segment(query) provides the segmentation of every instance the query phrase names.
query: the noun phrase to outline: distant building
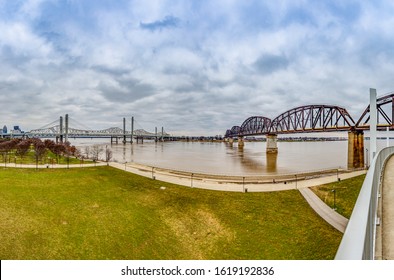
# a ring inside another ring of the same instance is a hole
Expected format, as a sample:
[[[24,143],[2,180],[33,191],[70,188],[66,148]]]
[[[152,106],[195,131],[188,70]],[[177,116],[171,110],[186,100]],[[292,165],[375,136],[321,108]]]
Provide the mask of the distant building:
[[[16,126],[12,127],[15,129],[11,130],[12,135],[13,134],[17,134],[24,133],[17,124]]]
[[[8,130],[6,125],[4,125],[2,131],[3,134],[6,134]]]

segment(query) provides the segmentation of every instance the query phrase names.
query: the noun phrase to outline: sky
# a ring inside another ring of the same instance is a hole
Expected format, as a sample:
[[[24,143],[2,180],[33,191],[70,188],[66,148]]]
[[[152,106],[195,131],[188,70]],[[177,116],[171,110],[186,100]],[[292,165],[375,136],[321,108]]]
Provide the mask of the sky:
[[[153,131],[157,127],[175,135],[219,135],[235,125],[239,125],[250,116],[264,116],[272,119],[291,108],[303,105],[319,104],[336,105],[346,108],[356,121],[369,102],[369,88],[376,88],[379,96],[394,91],[394,1],[359,1],[257,0],[201,0],[197,1],[179,0],[83,0],[0,0],[0,125],[19,125],[25,131],[43,127],[67,114],[86,128],[99,129],[122,125],[122,119],[134,116],[137,128]]]

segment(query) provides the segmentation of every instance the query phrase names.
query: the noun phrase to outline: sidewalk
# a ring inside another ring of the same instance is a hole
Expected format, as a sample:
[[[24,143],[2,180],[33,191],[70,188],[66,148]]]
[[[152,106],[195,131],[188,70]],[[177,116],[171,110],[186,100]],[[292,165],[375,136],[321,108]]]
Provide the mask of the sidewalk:
[[[312,191],[308,188],[304,188],[299,190],[309,204],[314,210],[314,211],[331,225],[339,231],[344,233],[348,222],[348,219],[339,214],[333,209],[328,206]]]
[[[191,175],[181,175],[173,173],[169,171],[163,171],[153,168],[149,168],[131,163],[124,164],[112,162],[109,162],[110,166],[150,178],[189,187],[221,191],[250,192],[260,192],[279,191],[295,189],[301,189],[310,187],[335,182],[339,179],[343,180],[367,173],[364,170],[321,177],[304,180],[294,181],[296,180],[273,183],[248,183],[246,179],[244,184],[243,182],[238,183],[230,182],[224,178],[222,179],[194,177]]]

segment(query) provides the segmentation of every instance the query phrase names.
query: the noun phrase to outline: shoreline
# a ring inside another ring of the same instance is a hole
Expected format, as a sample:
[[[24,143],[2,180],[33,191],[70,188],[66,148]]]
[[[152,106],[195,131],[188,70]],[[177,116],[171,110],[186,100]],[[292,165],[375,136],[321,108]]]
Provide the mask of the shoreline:
[[[281,190],[300,189],[334,182],[341,180],[350,178],[367,173],[365,169],[352,171],[336,169],[325,170],[305,173],[301,173],[278,175],[254,176],[245,176],[215,175],[173,170],[134,163],[125,163],[109,162],[110,166],[129,172],[156,180],[185,186],[193,188],[197,188],[221,191],[250,192],[283,191]]]
[[[2,166],[2,168],[56,169],[79,168],[103,166],[109,166],[152,179],[193,188],[198,188],[210,190],[244,192],[257,192],[278,191],[308,188],[358,176],[366,173],[366,169],[351,171],[340,169],[332,169],[309,172],[287,174],[267,175],[247,175],[243,176],[239,175],[220,175],[199,173],[195,173],[150,166],[136,163],[99,162],[88,164],[67,164],[50,165],[22,164]]]

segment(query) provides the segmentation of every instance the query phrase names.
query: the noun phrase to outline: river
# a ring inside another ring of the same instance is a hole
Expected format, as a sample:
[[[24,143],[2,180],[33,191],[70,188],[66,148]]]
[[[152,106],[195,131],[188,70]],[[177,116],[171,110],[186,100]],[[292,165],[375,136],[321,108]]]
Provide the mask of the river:
[[[232,145],[222,142],[164,142],[144,141],[144,143],[111,144],[109,139],[70,139],[71,143],[80,148],[83,153],[86,146],[97,144],[110,147],[113,153],[112,161],[121,162],[133,162],[158,167],[191,172],[224,175],[265,175],[284,174],[342,168],[347,168],[347,141],[286,142],[278,142],[278,154],[265,154],[266,142],[246,142],[243,149],[238,148],[236,142]],[[386,145],[386,140],[378,140],[378,150]],[[365,141],[366,150],[370,142]],[[104,153],[100,156],[104,159]],[[390,140],[392,145],[394,140]],[[366,157],[366,161],[370,160]]]

